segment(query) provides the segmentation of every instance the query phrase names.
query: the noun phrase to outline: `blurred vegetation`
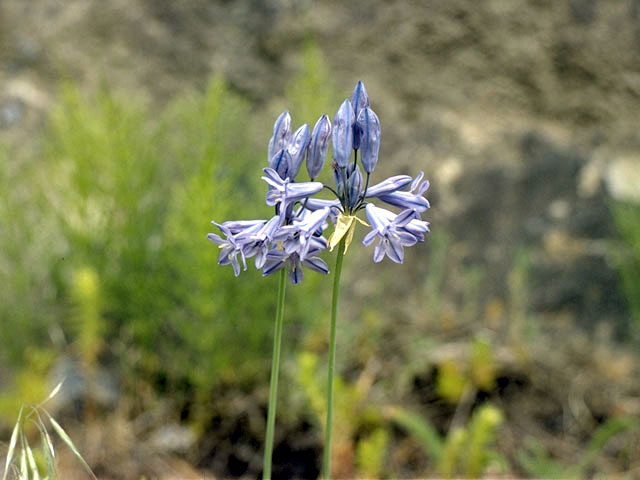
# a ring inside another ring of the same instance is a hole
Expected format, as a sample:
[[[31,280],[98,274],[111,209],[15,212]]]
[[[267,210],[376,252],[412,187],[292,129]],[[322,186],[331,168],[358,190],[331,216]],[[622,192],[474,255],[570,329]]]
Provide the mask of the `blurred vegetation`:
[[[640,205],[620,201],[614,203],[612,207],[613,214],[620,236],[623,241],[623,250],[617,252],[617,262],[629,307],[634,319],[637,338],[640,338]]]
[[[223,415],[218,400],[234,403],[233,391],[256,396],[259,407],[265,406],[274,310],[275,278],[263,278],[252,268],[235,279],[230,268],[217,267],[218,249],[206,240],[210,220],[265,218],[272,214],[263,201],[265,188],[260,179],[272,122],[281,107],[277,101],[257,108],[230,89],[222,78],[214,77],[202,92],[187,92],[157,112],[133,95],[104,88],[88,97],[72,84],[61,85],[59,99],[35,154],[0,143],[0,323],[12,339],[1,343],[0,362],[11,383],[0,394],[0,419],[11,425],[24,402],[34,404],[47,395],[49,375],[61,358],[72,357],[81,365],[89,382],[105,367],[119,379],[118,395],[134,404],[132,416],[151,408],[158,397],[176,407],[173,412],[202,438],[210,433],[216,417]],[[501,437],[513,414],[502,401],[501,378],[509,368],[530,374],[536,352],[531,346],[543,328],[527,311],[527,276],[531,254],[524,248],[514,253],[507,298],[481,299],[480,286],[487,281],[482,265],[453,265],[451,236],[440,226],[429,237],[427,261],[407,267],[413,287],[407,293],[392,269],[376,269],[376,281],[365,288],[367,303],[350,307],[350,317],[341,323],[341,371],[336,384],[334,463],[336,476],[378,478],[436,473],[447,478],[519,471],[535,477],[580,478],[589,473],[613,436],[637,433],[637,421],[622,416],[609,418],[578,433],[584,451],[574,466],[532,436],[517,444],[518,452],[506,452]],[[279,420],[283,433],[299,427],[302,416],[314,426],[308,434],[320,444],[325,412],[325,358],[327,325],[322,310],[309,305],[328,305],[326,282],[318,275],[309,274],[302,285],[288,290],[285,330],[285,378]],[[314,122],[323,113],[331,113],[345,93],[337,89],[318,49],[310,42],[305,45],[300,74],[287,85],[286,94],[295,125]],[[612,209],[624,244],[619,264],[628,303],[640,327],[640,211],[637,206],[618,204]],[[386,302],[387,294],[397,294],[402,302]],[[359,267],[357,253],[349,262]],[[442,344],[453,348],[440,353]]]

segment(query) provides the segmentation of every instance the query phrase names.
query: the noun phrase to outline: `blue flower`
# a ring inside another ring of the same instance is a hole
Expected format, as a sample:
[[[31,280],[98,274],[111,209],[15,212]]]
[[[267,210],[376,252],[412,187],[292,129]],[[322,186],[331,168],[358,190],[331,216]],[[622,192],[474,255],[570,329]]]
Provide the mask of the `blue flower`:
[[[368,198],[377,197],[394,192],[406,186],[412,181],[411,177],[407,175],[398,175],[387,178],[383,181],[368,188],[366,192],[366,197]]]
[[[308,197],[322,190],[323,186],[321,182],[304,182],[296,183],[292,182],[287,178],[283,179],[273,168],[266,168],[263,170],[266,175],[261,178],[271,186],[266,195],[266,204],[272,206],[278,206],[282,223],[284,223],[287,213],[288,207],[292,206],[295,202]]]
[[[257,269],[262,269],[266,260],[266,256],[270,248],[278,229],[280,222],[280,216],[274,216],[268,221],[263,223],[259,230],[245,231],[237,236],[238,240],[244,244],[243,251],[247,259],[255,256],[255,265]]]
[[[303,279],[304,272],[302,267],[303,265],[315,271],[325,274],[329,274],[329,269],[326,263],[315,255],[326,248],[326,240],[322,237],[312,237],[310,247],[304,260],[301,259],[298,250],[288,252],[281,248],[273,248],[267,255],[267,259],[262,272],[263,276],[268,276],[286,267],[289,267],[289,276],[292,283],[296,284],[300,283]]]
[[[423,172],[421,172],[412,183],[409,191],[394,191],[376,195],[379,199],[388,204],[401,208],[407,209],[407,208],[416,210],[418,212],[423,212],[430,208],[430,205],[427,199],[423,197],[423,195],[429,187],[429,181],[427,180],[420,183],[423,177]]]
[[[219,265],[226,265],[231,264],[236,278],[240,273],[240,265],[237,256],[240,255],[245,272],[247,268],[246,259],[243,249],[244,245],[242,241],[237,239],[226,226],[213,222],[225,236],[225,240],[215,233],[210,233],[206,236],[209,240],[218,245],[221,250],[219,255],[218,262]]]
[[[372,204],[367,204],[366,209],[367,217],[371,224],[372,229],[364,238],[362,243],[366,246],[371,245],[377,237],[379,243],[375,246],[374,251],[373,260],[377,263],[381,261],[386,254],[394,263],[402,263],[404,258],[404,247],[412,246],[419,241],[418,237],[405,228],[412,221],[418,219],[416,210],[407,209],[397,215],[387,210],[377,207]]]

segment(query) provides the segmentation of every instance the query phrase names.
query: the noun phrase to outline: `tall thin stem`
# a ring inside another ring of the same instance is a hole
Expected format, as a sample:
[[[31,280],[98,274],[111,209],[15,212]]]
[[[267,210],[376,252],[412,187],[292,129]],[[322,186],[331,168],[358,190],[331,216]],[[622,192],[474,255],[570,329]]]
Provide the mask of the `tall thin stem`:
[[[327,411],[325,433],[325,439],[323,463],[323,478],[326,480],[330,479],[331,473],[331,448],[333,408],[334,381],[336,346],[336,330],[339,286],[345,248],[345,243],[346,239],[343,237],[338,246],[337,258],[334,273],[330,332],[329,355],[328,381],[327,392]]]
[[[271,476],[272,456],[275,424],[277,397],[282,331],[283,327],[284,306],[287,269],[283,268],[280,273],[279,281],[278,294],[272,361],[267,422],[264,457],[263,472],[263,480],[270,480]]]

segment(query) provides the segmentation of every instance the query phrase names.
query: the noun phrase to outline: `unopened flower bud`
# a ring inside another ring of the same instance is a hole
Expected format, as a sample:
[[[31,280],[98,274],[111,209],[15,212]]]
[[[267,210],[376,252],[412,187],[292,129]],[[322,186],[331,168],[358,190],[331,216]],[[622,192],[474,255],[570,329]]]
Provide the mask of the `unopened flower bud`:
[[[361,153],[361,161],[364,169],[368,174],[374,170],[378,160],[378,155],[380,143],[380,137],[381,131],[378,117],[372,109],[367,107],[362,110],[359,115],[357,120],[357,124],[361,133],[360,147]]]
[[[352,152],[353,146],[353,126],[355,122],[355,115],[349,99],[345,99],[335,115],[332,130],[332,135],[334,158],[339,167],[346,167]]]
[[[362,81],[358,81],[352,94],[351,100],[351,104],[354,111],[355,118],[357,119],[363,109],[370,106],[369,98],[365,87]],[[353,142],[353,148],[357,150],[360,148],[361,140],[361,128],[355,123],[353,129],[354,133]]]
[[[291,162],[291,156],[286,149],[280,149],[271,159],[269,163],[269,167],[276,171],[282,179],[290,178],[289,170]]]
[[[279,115],[274,124],[273,133],[268,145],[268,161],[270,162],[274,155],[281,149],[285,148],[289,140],[291,133],[291,117],[287,109]]]
[[[312,132],[310,145],[306,163],[308,174],[311,179],[315,179],[323,168],[327,153],[329,139],[331,132],[331,123],[327,115],[322,115],[315,125]]]
[[[359,167],[356,167],[349,177],[347,181],[348,191],[348,199],[350,207],[354,207],[359,199],[363,183],[363,178]]]
[[[288,146],[287,151],[290,156],[288,159],[289,163],[289,167],[288,176],[292,179],[294,179],[300,169],[309,145],[311,138],[308,125],[304,124],[296,130],[292,136]]]

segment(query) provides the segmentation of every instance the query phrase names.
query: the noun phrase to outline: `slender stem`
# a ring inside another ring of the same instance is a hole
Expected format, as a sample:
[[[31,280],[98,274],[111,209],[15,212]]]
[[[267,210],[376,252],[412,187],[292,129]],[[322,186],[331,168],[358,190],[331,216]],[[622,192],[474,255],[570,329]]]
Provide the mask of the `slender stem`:
[[[278,381],[282,332],[284,312],[284,305],[286,281],[287,269],[283,268],[280,273],[278,292],[278,299],[276,315],[273,350],[268,409],[267,426],[266,433],[264,457],[263,480],[270,480],[271,476],[271,469],[275,424]]]
[[[323,465],[323,478],[326,480],[330,479],[331,473],[331,446],[333,411],[334,378],[335,368],[336,342],[336,330],[339,286],[345,248],[345,238],[343,237],[339,244],[334,275],[332,302],[330,333],[328,378],[327,395],[327,411],[325,433],[325,439]]]

